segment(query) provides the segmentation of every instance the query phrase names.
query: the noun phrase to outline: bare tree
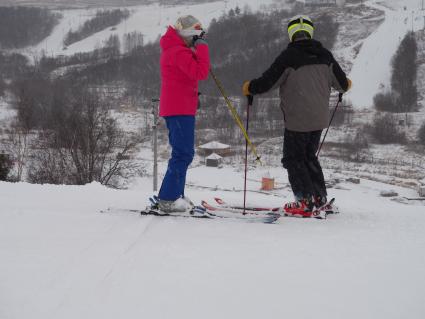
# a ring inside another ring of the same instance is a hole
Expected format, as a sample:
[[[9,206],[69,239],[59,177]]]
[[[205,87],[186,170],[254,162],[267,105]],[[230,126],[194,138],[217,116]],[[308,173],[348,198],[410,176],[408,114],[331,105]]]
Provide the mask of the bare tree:
[[[127,33],[124,36],[124,53],[128,53],[138,48],[143,47],[144,41],[143,34],[137,31],[133,31],[135,32]]]
[[[22,181],[23,173],[27,158],[29,149],[29,140],[30,128],[23,126],[16,120],[11,126],[6,143],[6,150],[13,158],[16,170],[16,174],[13,179],[17,181]]]
[[[34,182],[40,182],[46,180],[51,183],[79,184],[80,185],[96,181],[106,185],[111,185],[115,184],[114,177],[123,176],[123,171],[136,166],[129,160],[131,151],[135,149],[137,142],[135,138],[126,134],[119,128],[115,119],[110,116],[108,103],[96,94],[86,92],[76,100],[59,116],[51,118],[50,128],[43,129],[39,135],[39,146],[34,153],[35,163],[31,166],[30,179]]]
[[[384,144],[389,144],[393,143],[404,144],[407,142],[407,138],[404,132],[400,130],[396,119],[391,113],[386,113],[382,115],[380,114],[376,114],[373,120],[373,123],[369,130],[372,136],[376,141],[377,143]]]

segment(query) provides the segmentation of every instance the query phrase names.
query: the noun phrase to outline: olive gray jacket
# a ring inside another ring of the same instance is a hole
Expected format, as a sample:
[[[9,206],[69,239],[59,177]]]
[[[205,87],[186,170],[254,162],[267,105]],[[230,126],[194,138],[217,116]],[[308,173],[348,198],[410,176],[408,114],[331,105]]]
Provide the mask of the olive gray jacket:
[[[260,77],[251,81],[249,87],[250,93],[254,95],[264,93],[279,86],[280,92],[281,106],[284,116],[285,128],[292,131],[307,132],[321,130],[329,126],[329,103],[331,87],[344,94],[349,88],[348,80],[345,74],[330,52],[326,49],[317,40],[302,40],[290,43],[277,58],[267,71]]]

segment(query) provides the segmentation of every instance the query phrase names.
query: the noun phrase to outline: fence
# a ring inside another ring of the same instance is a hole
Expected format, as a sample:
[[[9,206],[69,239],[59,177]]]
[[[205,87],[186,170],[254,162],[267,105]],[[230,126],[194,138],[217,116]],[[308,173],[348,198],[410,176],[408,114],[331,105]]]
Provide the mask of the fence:
[[[348,160],[351,162],[363,163],[376,164],[392,166],[397,166],[401,167],[401,166],[421,169],[425,169],[425,160],[420,160],[414,159],[408,160],[410,161],[399,159],[386,159],[374,156],[369,156],[361,155],[357,154],[357,156],[353,158],[352,157],[340,156],[332,154],[333,155],[325,155],[321,158],[325,157],[339,159],[346,161]]]

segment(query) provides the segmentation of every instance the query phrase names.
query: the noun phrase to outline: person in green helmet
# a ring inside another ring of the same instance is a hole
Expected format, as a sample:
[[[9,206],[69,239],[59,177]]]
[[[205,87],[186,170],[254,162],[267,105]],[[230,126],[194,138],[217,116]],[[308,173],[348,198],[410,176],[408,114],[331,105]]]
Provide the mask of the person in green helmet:
[[[285,128],[282,164],[287,169],[289,181],[295,197],[295,201],[284,205],[284,212],[290,215],[312,216],[313,212],[318,210],[327,203],[327,192],[321,166],[316,155],[320,142],[322,132],[329,124],[329,104],[331,87],[342,93],[350,89],[351,83],[329,50],[323,47],[321,43],[313,38],[314,34],[314,25],[310,17],[299,15],[290,19],[287,29],[290,42],[285,50],[280,54],[269,68],[259,78],[243,83],[243,95],[255,95],[267,92],[275,88],[279,88]]]

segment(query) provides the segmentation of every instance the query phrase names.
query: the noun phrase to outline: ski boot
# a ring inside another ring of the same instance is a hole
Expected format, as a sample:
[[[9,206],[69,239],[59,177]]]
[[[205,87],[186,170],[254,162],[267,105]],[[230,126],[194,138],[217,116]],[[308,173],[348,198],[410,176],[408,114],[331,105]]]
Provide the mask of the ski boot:
[[[317,208],[319,208],[327,204],[327,200],[326,196],[316,195],[318,196],[314,196],[313,199],[314,206]]]
[[[317,208],[317,210],[321,210],[326,212],[326,214],[338,214],[339,212],[339,211],[338,207],[333,204],[335,200],[334,198],[329,201],[325,203],[321,206]]]
[[[181,212],[185,212],[190,211],[193,207],[193,205],[192,205],[182,198],[179,198],[174,201],[162,200],[160,199],[158,202],[158,209],[165,213]]]
[[[285,204],[284,207],[283,212],[285,216],[302,217],[306,218],[313,217],[314,205],[312,201],[313,200],[305,199],[306,198],[289,203]]]
[[[168,215],[179,214],[179,215],[183,214],[188,215],[194,217],[198,217],[202,218],[207,216],[205,208],[193,204],[188,197],[181,197],[174,201],[168,201],[159,199],[157,195],[150,198],[151,206],[151,210],[157,210],[159,214]]]

